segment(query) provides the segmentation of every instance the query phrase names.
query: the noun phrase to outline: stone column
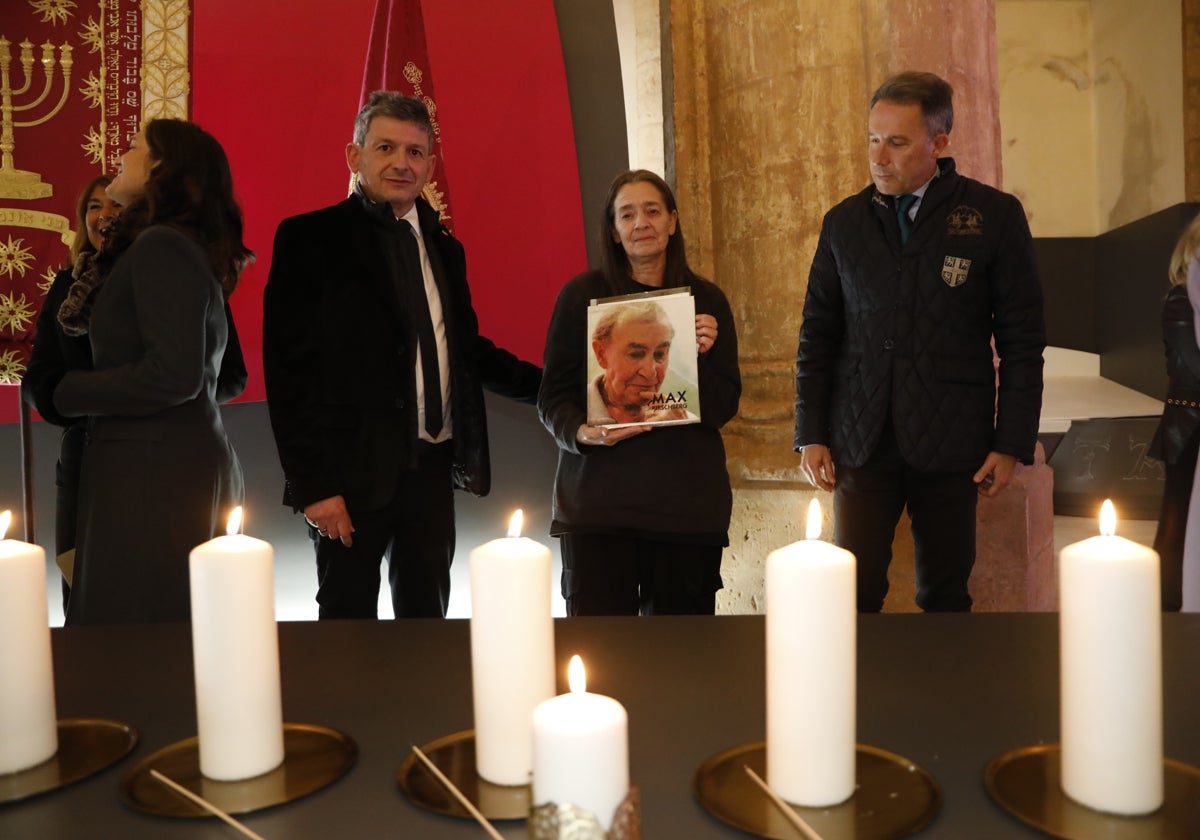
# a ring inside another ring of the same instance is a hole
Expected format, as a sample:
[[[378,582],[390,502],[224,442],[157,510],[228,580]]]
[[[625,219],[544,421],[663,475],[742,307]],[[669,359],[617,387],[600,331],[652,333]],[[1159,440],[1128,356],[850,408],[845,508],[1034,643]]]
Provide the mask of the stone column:
[[[1184,98],[1183,106],[1185,133],[1185,180],[1186,200],[1190,202],[1200,201],[1200,0],[1182,0],[1183,22],[1183,52]]]
[[[795,353],[808,272],[824,213],[837,202],[868,184],[866,121],[870,93],[889,73],[905,69],[926,69],[946,77],[955,88],[956,119],[951,148],[963,173],[996,185],[1001,174],[993,0],[865,0],[859,4],[819,0],[669,0],[674,106],[674,143],[678,197],[692,267],[720,284],[730,299],[739,333],[744,388],[740,414],[724,431],[734,492],[734,516],[723,571],[726,587],[719,600],[721,612],[756,612],[762,609],[763,562],[768,551],[801,537],[805,507],[814,490],[802,479],[792,447]],[[819,493],[828,519],[831,498]]]

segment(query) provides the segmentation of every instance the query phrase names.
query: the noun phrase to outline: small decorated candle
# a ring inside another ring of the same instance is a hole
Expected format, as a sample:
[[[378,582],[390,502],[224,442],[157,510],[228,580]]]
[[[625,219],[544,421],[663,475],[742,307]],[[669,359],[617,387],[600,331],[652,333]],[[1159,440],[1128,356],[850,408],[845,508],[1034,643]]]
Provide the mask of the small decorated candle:
[[[10,510],[0,514],[0,775],[27,769],[51,758],[57,751],[57,722],[47,601],[44,550],[36,545],[4,538],[11,520]]]
[[[1073,800],[1096,810],[1125,815],[1146,814],[1160,807],[1164,797],[1160,577],[1159,556],[1150,549],[1116,535],[1116,512],[1110,500],[1103,503],[1099,535],[1065,547],[1059,554],[1062,788]]]
[[[611,828],[614,815],[629,789],[627,715],[623,706],[611,697],[586,692],[586,677],[581,657],[572,656],[569,667],[569,693],[546,700],[535,709],[533,719],[534,747],[533,804],[574,805],[595,816],[605,831]]]
[[[766,565],[767,782],[786,801],[807,807],[823,807],[843,802],[854,793],[856,782],[856,563],[852,553],[820,540],[821,514],[819,503],[813,498],[809,508],[805,539],[769,553]]]
[[[551,561],[548,547],[520,535],[524,517],[518,509],[511,519],[507,537],[487,542],[470,552],[469,565],[472,608],[470,623],[471,653],[477,772],[482,778],[499,785],[529,785],[533,768],[532,745],[532,712],[539,703],[554,696],[554,638],[551,605]]]
[[[284,757],[278,636],[274,612],[273,549],[269,543],[239,533],[242,509],[238,506],[229,519],[227,533],[195,548],[190,555],[191,602],[200,768],[202,775],[214,780],[233,781],[260,775],[278,766]]]

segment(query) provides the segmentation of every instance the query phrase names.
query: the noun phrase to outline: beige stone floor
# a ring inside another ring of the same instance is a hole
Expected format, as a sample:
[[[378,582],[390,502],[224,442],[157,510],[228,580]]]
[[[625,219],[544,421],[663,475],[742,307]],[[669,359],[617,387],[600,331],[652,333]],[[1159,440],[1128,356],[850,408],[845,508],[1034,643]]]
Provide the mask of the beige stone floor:
[[[885,612],[909,613],[920,612],[914,601],[914,584],[912,572],[911,540],[902,526],[893,549],[895,559],[889,572],[890,588],[884,607]],[[1063,547],[1099,534],[1099,526],[1096,517],[1054,516],[1053,554],[1055,566],[1045,571],[1045,579],[1056,580],[1057,558]],[[1118,520],[1117,534],[1141,545],[1152,546],[1158,520],[1131,520]],[[997,609],[994,591],[990,597],[987,587],[997,585],[994,579],[989,585],[987,568],[978,566],[972,577],[972,591],[976,598],[975,610],[984,612]],[[1057,610],[1057,598],[1052,596],[1035,600],[1043,605],[1035,609]],[[1002,602],[1012,600],[1001,597]]]

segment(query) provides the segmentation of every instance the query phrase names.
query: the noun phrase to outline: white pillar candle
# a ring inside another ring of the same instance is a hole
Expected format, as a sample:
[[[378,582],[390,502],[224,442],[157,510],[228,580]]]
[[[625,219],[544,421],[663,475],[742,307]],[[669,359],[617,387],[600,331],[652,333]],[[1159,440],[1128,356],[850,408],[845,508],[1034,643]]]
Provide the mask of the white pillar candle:
[[[57,750],[57,726],[47,601],[44,550],[36,545],[4,538],[11,518],[9,510],[0,514],[0,775],[27,769],[51,758]]]
[[[499,785],[529,785],[533,768],[532,745],[532,716],[534,708],[555,693],[553,620],[551,609],[551,559],[548,547],[520,535],[523,515],[519,509],[513,516],[508,537],[487,542],[470,552],[469,565],[472,610],[470,628],[476,759],[478,776]]]
[[[821,522],[820,507],[815,498],[810,505],[805,539],[770,553],[766,564],[767,783],[788,802],[808,807],[823,807],[843,802],[855,792],[856,778],[856,560],[851,553],[819,539]]]
[[[1095,810],[1126,815],[1150,813],[1161,805],[1164,796],[1160,579],[1159,556],[1152,550],[1115,535],[1116,516],[1111,501],[1105,501],[1101,515],[1101,535],[1064,547],[1059,555],[1062,785],[1066,795]]]
[[[580,656],[572,656],[569,670],[570,692],[547,700],[536,707],[533,717],[534,745],[534,767],[532,799],[535,806],[549,803],[574,805],[594,815],[606,832],[610,829],[616,811],[629,789],[627,715],[623,706],[613,698],[586,692],[586,677]]]
[[[241,507],[231,516],[227,534],[196,547],[190,554],[191,605],[200,768],[203,776],[216,780],[231,781],[260,775],[279,765],[284,758],[278,637],[274,611],[273,550],[269,543],[239,533]]]

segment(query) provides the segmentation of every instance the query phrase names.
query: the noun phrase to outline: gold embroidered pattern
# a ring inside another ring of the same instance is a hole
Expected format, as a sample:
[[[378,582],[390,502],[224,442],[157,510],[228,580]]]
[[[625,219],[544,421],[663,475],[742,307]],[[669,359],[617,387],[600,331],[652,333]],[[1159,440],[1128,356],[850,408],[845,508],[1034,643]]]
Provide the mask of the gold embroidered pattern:
[[[960,205],[952,210],[947,217],[947,233],[951,235],[983,235],[983,216],[979,211],[972,207],[965,205]]]
[[[431,97],[425,94],[421,85],[425,73],[413,62],[409,61],[405,65],[402,72],[405,80],[413,86],[413,96],[421,100],[428,110],[433,134],[433,143],[436,149],[441,143],[440,126],[437,116],[437,104]],[[445,192],[438,189],[438,182],[431,180],[422,191],[422,195],[425,199],[439,214],[439,221],[445,223],[451,218],[445,198]]]
[[[53,186],[42,181],[39,173],[17,168],[14,163],[15,129],[35,127],[48,121],[61,111],[70,91],[73,48],[67,42],[60,45],[57,60],[54,45],[49,39],[41,46],[40,61],[44,84],[39,94],[34,84],[35,67],[34,45],[27,39],[20,42],[15,60],[19,63],[23,84],[16,86],[10,40],[0,35],[0,91],[4,104],[0,118],[0,198],[37,199],[53,195]],[[49,96],[57,88],[61,89],[58,96]]]
[[[36,311],[23,293],[12,292],[8,294],[0,293],[0,329],[16,333],[25,332],[32,326]]]
[[[190,0],[145,0],[143,7],[143,34],[141,76],[143,101],[142,116],[144,120],[160,117],[186,118],[190,83],[188,64],[187,22],[190,15]]]
[[[26,368],[21,354],[15,350],[0,350],[0,384],[7,385],[15,385],[20,383]]]

